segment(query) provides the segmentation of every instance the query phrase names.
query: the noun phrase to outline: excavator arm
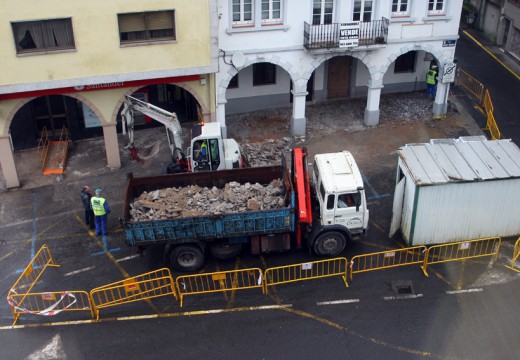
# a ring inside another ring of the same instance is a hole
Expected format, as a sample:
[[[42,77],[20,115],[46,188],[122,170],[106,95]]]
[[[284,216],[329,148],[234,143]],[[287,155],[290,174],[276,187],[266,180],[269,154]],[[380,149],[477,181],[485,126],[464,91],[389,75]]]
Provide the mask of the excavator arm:
[[[158,107],[135,98],[129,95],[126,96],[125,106],[121,114],[125,117],[126,127],[129,133],[130,141],[133,142],[133,116],[132,111],[137,111],[165,125],[170,149],[172,156],[178,160],[184,155],[182,152],[182,145],[181,126],[176,114],[169,112]]]

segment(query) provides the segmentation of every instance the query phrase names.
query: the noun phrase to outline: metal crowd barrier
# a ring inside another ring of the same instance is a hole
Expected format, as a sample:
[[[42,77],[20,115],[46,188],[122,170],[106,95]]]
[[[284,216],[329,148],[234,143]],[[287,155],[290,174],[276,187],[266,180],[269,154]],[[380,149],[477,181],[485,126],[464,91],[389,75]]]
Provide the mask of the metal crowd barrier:
[[[464,87],[466,89],[475,96],[476,96],[480,104],[483,99],[484,89],[484,85],[470,75],[461,69],[459,67],[457,70],[456,85]]]
[[[501,134],[495,119],[494,114],[494,107],[489,92],[486,88],[485,94],[483,100],[483,105],[487,118],[485,131],[489,131],[491,136],[492,140],[497,140],[501,138]]]
[[[99,287],[90,291],[90,295],[92,307],[97,321],[99,318],[99,309],[160,297],[169,295],[173,295],[177,300],[177,295],[175,289],[175,284],[169,269],[163,268],[158,270],[150,272]]]
[[[77,311],[90,311],[93,318],[95,316],[91,307],[89,295],[86,291],[77,291],[65,291],[38,293],[18,294],[12,293],[8,296],[8,300],[13,312],[14,318],[13,327],[21,314],[30,314],[46,316],[51,316],[56,315],[62,312]]]
[[[467,241],[458,242],[432,246],[428,248],[424,258],[424,262],[422,268],[425,276],[429,276],[427,272],[427,266],[431,264],[462,260],[479,257],[496,255],[495,261],[498,256],[501,243],[501,237],[493,237]]]
[[[264,280],[264,293],[267,294],[269,286],[283,284],[300,281],[336,276],[341,276],[347,288],[348,287],[347,276],[347,258],[333,258],[335,259],[330,259],[284,266],[271,268],[266,269]]]
[[[507,266],[506,267],[517,272],[520,272],[520,270],[515,267],[515,264],[518,259],[520,255],[520,237],[519,237],[516,242],[514,246],[514,249],[512,261],[510,266],[505,265]]]
[[[417,247],[412,247],[393,250],[366,254],[354,256],[351,260],[350,265],[350,281],[352,281],[353,275],[352,274],[397,267],[424,263],[424,254],[427,250],[426,246],[415,246]]]
[[[206,293],[220,292],[242,290],[256,288],[262,288],[262,271],[258,268],[243,269],[228,271],[208,273],[181,276],[177,277],[176,282],[177,290],[180,297],[180,307],[182,308],[184,296]]]

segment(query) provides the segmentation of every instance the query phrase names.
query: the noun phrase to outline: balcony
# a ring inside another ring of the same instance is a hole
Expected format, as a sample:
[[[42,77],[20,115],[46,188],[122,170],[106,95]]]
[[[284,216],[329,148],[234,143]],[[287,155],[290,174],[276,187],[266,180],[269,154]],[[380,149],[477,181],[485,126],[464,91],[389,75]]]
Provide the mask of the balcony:
[[[340,48],[340,23],[336,23],[321,25],[311,25],[306,22],[304,24],[304,47],[307,49],[329,49]],[[365,46],[388,44],[387,43],[389,20],[383,17],[382,20],[376,20],[369,22],[360,22],[358,47]],[[350,48],[341,47],[341,49],[348,49]]]

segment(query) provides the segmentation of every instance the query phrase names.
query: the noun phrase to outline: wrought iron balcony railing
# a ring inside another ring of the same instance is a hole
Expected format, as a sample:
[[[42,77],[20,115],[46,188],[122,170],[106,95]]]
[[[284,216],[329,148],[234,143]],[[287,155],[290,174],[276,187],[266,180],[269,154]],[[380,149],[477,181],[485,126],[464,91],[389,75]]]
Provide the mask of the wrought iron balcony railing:
[[[304,26],[304,47],[308,49],[323,49],[340,48],[340,23],[336,23],[321,25],[311,25],[305,21]],[[385,17],[380,20],[376,20],[368,22],[360,22],[358,46],[367,46],[387,43],[389,21]]]

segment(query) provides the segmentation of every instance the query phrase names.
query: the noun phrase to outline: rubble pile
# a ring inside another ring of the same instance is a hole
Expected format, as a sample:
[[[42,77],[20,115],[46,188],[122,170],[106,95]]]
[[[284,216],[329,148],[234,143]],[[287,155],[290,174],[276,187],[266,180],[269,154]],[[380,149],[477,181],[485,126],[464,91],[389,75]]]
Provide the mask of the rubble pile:
[[[281,163],[282,154],[289,155],[292,147],[292,139],[288,137],[284,137],[280,139],[268,139],[258,142],[242,144],[241,149],[249,166],[253,167],[275,165],[280,165]]]
[[[223,189],[215,187],[210,188],[193,185],[185,187],[171,187],[143,193],[130,205],[131,221],[137,222],[142,221],[175,219],[176,218],[235,213],[285,208],[282,179],[275,179],[267,185],[232,182],[226,183]]]

